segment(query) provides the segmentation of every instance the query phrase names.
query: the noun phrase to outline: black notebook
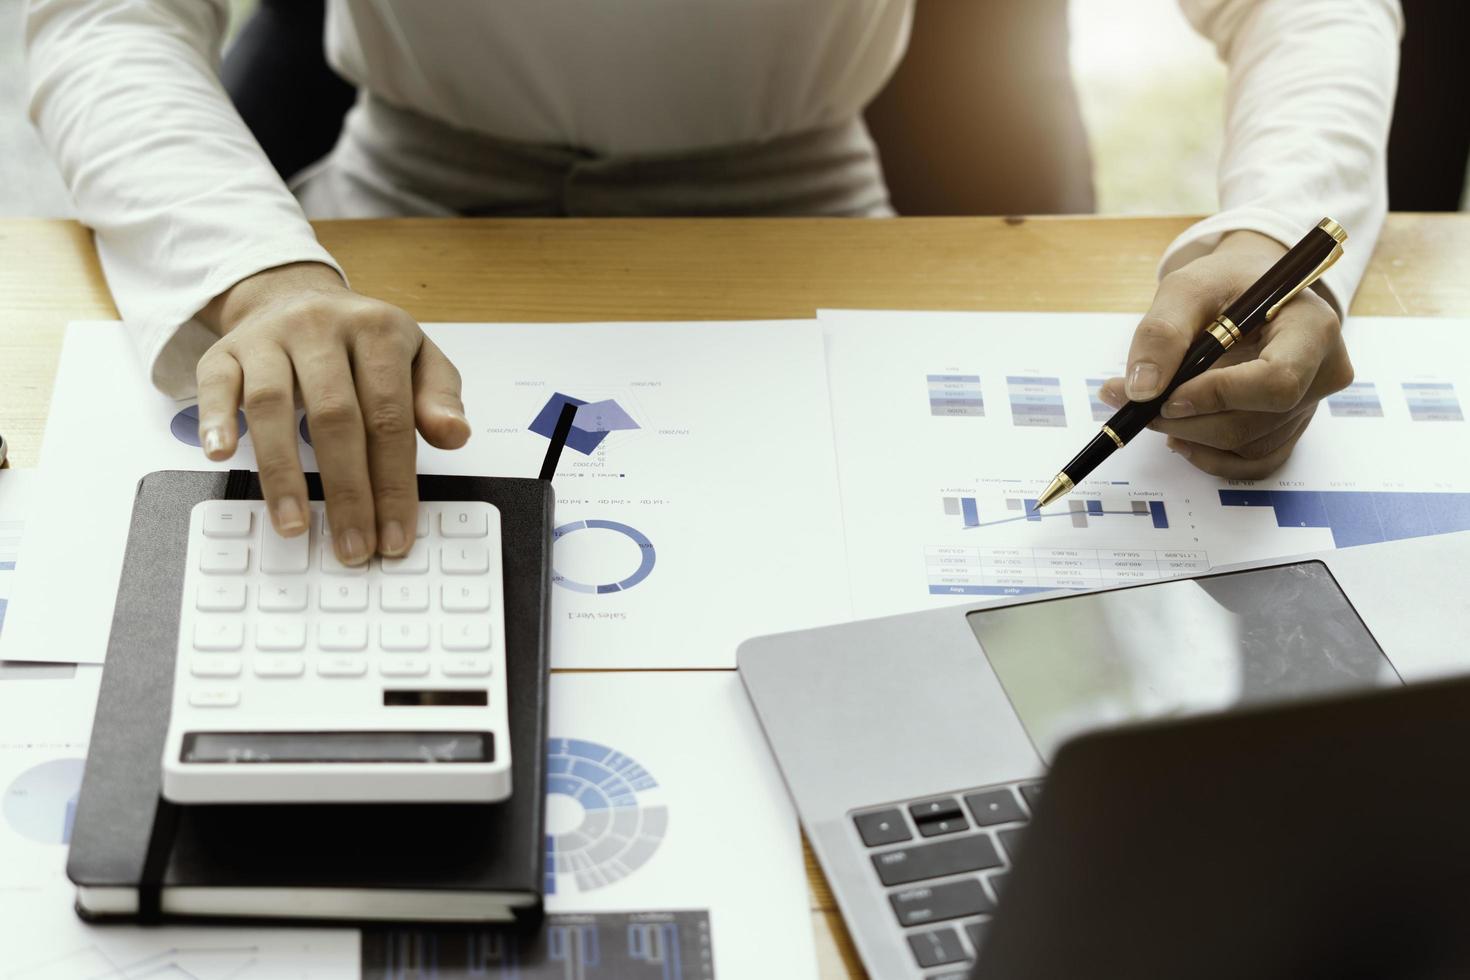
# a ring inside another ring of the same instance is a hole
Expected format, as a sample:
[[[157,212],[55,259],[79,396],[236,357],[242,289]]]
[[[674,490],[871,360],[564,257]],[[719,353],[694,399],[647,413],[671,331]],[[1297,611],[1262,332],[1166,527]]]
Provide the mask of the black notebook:
[[[425,500],[484,500],[501,510],[509,722],[515,770],[513,796],[498,804],[160,805],[161,755],[168,725],[190,510],[203,499],[261,497],[254,475],[173,471],[150,474],[139,483],[111,631],[100,696],[71,841],[67,874],[77,886],[78,912],[88,919],[236,919],[360,923],[374,921],[539,922],[542,906],[550,566],[553,497],[550,483],[543,480],[420,476],[419,494]],[[159,847],[154,821],[173,827],[169,847]],[[311,496],[320,500],[320,482],[308,475]]]

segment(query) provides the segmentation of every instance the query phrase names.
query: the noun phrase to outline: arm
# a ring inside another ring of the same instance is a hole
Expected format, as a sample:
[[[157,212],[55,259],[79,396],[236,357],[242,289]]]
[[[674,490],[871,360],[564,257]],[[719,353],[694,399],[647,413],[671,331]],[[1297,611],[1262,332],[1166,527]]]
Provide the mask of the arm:
[[[1386,142],[1393,105],[1402,17],[1397,0],[1180,0],[1193,24],[1214,42],[1229,66],[1225,145],[1220,167],[1221,212],[1193,226],[1168,247],[1161,263],[1163,278],[1154,302],[1134,336],[1126,379],[1110,381],[1102,395],[1113,404],[1151,398],[1164,386],[1197,333],[1228,302],[1325,215],[1340,221],[1352,235],[1342,260],[1259,333],[1256,344],[1240,345],[1213,370],[1181,388],[1154,427],[1170,435],[1170,446],[1204,470],[1226,477],[1256,478],[1284,463],[1312,416],[1318,401],[1351,382],[1353,370],[1341,337],[1341,321],[1367,265],[1386,212]]]
[[[211,459],[229,459],[237,445],[236,408],[243,405],[250,425],[263,487],[276,529],[287,535],[305,531],[306,491],[297,451],[293,389],[299,386],[317,444],[335,549],[345,562],[361,562],[377,549],[396,555],[409,549],[416,505],[414,426],[434,445],[455,448],[469,438],[455,370],[404,311],[352,293],[295,202],[230,104],[215,75],[227,11],[225,0],[31,0],[26,21],[32,116],[61,168],[83,221],[93,228],[110,288],[156,385],[177,398],[199,387],[201,441]]]

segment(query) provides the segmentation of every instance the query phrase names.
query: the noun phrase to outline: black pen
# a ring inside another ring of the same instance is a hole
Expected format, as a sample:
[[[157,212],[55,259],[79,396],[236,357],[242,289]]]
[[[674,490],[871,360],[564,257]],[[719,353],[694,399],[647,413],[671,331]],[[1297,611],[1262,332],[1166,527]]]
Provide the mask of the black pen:
[[[1342,255],[1347,233],[1338,223],[1326,217],[1236,300],[1227,306],[1186,353],[1182,365],[1159,396],[1146,402],[1129,402],[1116,412],[1079,454],[1060,471],[1037,499],[1038,509],[1068,493],[1108,457],[1123,446],[1158,416],[1163,405],[1178,387],[1203,373],[1227,350],[1277,314],[1280,308],[1317,280]]]

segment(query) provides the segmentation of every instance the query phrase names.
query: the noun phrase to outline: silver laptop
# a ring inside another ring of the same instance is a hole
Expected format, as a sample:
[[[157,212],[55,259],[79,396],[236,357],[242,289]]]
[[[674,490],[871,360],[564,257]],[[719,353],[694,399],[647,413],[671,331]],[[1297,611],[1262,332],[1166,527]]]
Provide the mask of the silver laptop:
[[[738,666],[805,827],[867,969],[877,978],[967,978],[1023,836],[1048,763],[1062,742],[1077,734],[1128,723],[1389,686],[1470,672],[1469,532],[1376,544],[1124,588],[989,602],[754,639],[740,646]]]

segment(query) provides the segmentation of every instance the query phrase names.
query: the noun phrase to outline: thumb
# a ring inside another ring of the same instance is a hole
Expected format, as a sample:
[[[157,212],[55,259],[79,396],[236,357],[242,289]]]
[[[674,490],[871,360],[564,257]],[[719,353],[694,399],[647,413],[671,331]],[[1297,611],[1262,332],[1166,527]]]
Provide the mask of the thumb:
[[[461,379],[458,370],[435,344],[425,336],[413,365],[414,410],[416,426],[430,445],[443,449],[454,449],[465,445],[471,433],[461,397]]]
[[[1132,401],[1146,401],[1158,396],[1178,369],[1189,347],[1203,328],[1209,324],[1234,295],[1234,277],[1227,274],[1212,274],[1207,261],[1200,260],[1163,277],[1149,310],[1140,322],[1133,335],[1125,375],[1125,393]]]

